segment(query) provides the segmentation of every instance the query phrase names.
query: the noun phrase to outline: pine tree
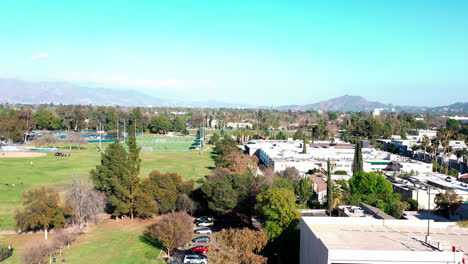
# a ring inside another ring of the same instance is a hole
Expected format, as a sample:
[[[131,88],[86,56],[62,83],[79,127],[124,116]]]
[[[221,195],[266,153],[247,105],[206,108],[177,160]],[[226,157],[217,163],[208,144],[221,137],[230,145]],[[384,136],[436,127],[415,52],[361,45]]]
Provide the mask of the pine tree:
[[[131,195],[129,186],[131,186],[132,181],[132,177],[127,156],[127,152],[117,139],[116,141],[108,146],[105,152],[101,154],[101,164],[97,165],[95,169],[91,170],[91,177],[97,189],[105,192],[109,199],[111,206],[112,215],[116,217],[130,213],[131,201]]]
[[[359,141],[356,143],[355,150],[353,164],[353,175],[357,174],[359,172],[363,172],[363,168],[362,151],[362,145],[361,141]]]
[[[137,147],[136,137],[135,133],[131,131],[127,144],[129,148],[128,159],[128,167],[130,172],[129,185],[130,196],[131,200],[130,213],[130,217],[132,220],[134,215],[135,199],[135,191],[138,186],[139,182],[139,175],[142,161],[140,157],[140,153],[141,147]]]
[[[333,209],[333,202],[334,200],[332,188],[333,188],[333,185],[331,177],[330,159],[328,159],[327,164],[327,177],[327,208],[330,213],[331,213]]]

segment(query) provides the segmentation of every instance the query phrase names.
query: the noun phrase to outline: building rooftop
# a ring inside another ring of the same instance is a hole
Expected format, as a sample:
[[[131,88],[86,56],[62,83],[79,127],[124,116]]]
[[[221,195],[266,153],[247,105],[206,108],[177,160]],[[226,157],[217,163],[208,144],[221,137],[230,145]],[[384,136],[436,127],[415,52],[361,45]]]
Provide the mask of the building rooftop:
[[[437,226],[431,228],[432,245],[424,243],[427,230],[427,221],[393,220],[383,220],[368,218],[328,217],[302,217],[302,221],[310,228],[314,235],[322,241],[328,249],[345,250],[366,250],[399,251],[415,251],[434,252],[441,251],[437,248],[440,241],[441,250],[450,251],[453,246],[463,251],[466,257],[468,257],[468,229],[462,229],[455,226],[450,226],[446,223],[430,223]]]

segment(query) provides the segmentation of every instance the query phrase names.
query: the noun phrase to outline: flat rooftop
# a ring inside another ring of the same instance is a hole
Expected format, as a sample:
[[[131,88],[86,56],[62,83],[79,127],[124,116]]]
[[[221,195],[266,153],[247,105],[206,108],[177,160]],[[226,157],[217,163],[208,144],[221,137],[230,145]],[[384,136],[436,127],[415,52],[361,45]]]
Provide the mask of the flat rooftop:
[[[443,223],[430,223],[439,226],[431,228],[432,248],[424,242],[427,230],[427,221],[391,220],[385,220],[354,218],[332,218],[302,217],[302,219],[312,231],[325,245],[328,249],[335,250],[368,250],[391,251],[417,251],[438,252],[437,243],[441,242],[445,251],[451,251],[453,245],[464,253],[464,258],[468,257],[468,229],[462,229],[455,226],[445,227],[441,227]],[[382,225],[386,222],[392,223],[390,225]]]

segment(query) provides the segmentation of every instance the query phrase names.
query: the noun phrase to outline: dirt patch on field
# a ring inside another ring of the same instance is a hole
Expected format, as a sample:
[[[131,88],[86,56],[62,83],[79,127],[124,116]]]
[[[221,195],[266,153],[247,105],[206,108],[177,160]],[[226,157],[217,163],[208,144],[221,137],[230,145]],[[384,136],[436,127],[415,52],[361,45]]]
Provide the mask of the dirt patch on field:
[[[40,157],[48,155],[46,154],[48,153],[32,152],[2,152],[4,151],[0,152],[0,158],[23,158]]]

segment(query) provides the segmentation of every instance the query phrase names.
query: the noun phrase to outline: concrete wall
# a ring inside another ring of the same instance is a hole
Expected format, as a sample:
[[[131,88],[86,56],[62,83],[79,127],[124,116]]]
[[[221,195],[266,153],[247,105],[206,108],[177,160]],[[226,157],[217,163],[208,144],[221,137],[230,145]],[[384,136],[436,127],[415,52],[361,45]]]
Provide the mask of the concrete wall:
[[[400,251],[368,250],[330,250],[329,255],[329,263],[360,263],[358,264],[369,263],[375,264],[384,263],[391,263],[395,264],[410,263],[415,263],[446,264],[450,263],[457,264],[461,262],[463,256],[463,252],[439,252],[417,251]]]
[[[321,240],[318,239],[304,221],[301,219],[299,226],[300,228],[300,264],[329,264],[328,259],[328,250]]]

